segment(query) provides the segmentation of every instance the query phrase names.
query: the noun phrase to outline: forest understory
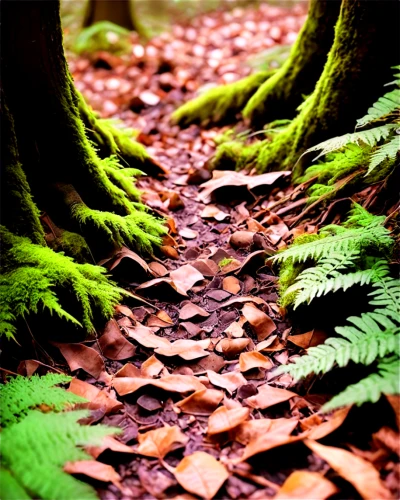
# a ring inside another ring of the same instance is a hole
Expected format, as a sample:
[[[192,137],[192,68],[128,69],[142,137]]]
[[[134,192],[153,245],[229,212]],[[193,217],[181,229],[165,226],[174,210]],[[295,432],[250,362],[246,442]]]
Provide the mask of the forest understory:
[[[325,407],[332,398],[368,375],[368,363],[356,370],[353,355],[336,368],[320,367],[316,373],[285,371],[284,367],[298,361],[308,348],[321,346],[348,317],[362,316],[374,286],[366,277],[355,282],[355,288],[338,285],[335,295],[322,289],[293,307],[293,297],[282,288],[294,286],[308,256],[282,263],[279,256],[297,239],[306,245],[334,237],[341,231],[323,234],[324,228],[335,225],[357,231],[354,217],[372,232],[379,226],[379,245],[396,248],[385,262],[372,255],[383,276],[397,275],[398,201],[382,179],[349,192],[343,188],[359,174],[354,169],[334,184],[336,191],[307,191],[318,174],[309,174],[295,184],[287,168],[259,173],[255,164],[246,170],[236,170],[231,155],[216,157],[224,144],[254,145],[264,132],[262,126],[250,128],[249,120],[236,113],[223,124],[203,123],[179,126],[170,118],[176,109],[205,90],[249,76],[257,67],[269,71],[281,66],[307,16],[307,6],[302,1],[289,9],[267,4],[203,14],[143,43],[135,33],[130,34],[131,52],[128,56],[99,50],[89,55],[66,54],[76,88],[98,115],[146,147],[153,160],[151,176],[141,176],[136,183],[143,201],[168,227],[160,247],[142,255],[124,245],[104,253],[93,239],[89,245],[93,262],[102,265],[126,293],[113,318],[85,340],[71,323],[60,326],[55,317],[27,317],[17,341],[6,347],[7,359],[2,368],[2,377],[63,374],[74,378],[59,380],[69,392],[89,401],[77,403],[77,408],[91,410],[81,423],[111,426],[121,431],[112,437],[105,432],[100,444],[87,448],[87,459],[71,458],[63,469],[93,487],[102,500],[172,498],[177,500],[204,499],[397,499],[400,493],[399,440],[400,410],[399,395],[372,396],[362,405],[338,403]],[[41,213],[47,241],[55,237],[52,221]],[[319,254],[326,259],[348,257],[343,246],[339,253]],[[271,125],[271,137],[288,124],[289,120]],[[384,350],[381,358],[398,355],[398,346]],[[368,344],[365,351],[371,354],[376,347]],[[357,248],[349,259],[359,259]],[[45,400],[40,409],[52,406]]]

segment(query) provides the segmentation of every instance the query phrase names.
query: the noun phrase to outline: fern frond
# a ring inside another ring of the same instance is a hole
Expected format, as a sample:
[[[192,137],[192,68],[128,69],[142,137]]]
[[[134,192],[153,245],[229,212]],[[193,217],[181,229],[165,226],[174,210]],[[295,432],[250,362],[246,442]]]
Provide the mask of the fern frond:
[[[371,147],[375,145],[380,141],[387,138],[392,130],[396,128],[396,124],[386,124],[381,126],[366,130],[347,134],[329,139],[320,143],[317,145],[307,149],[303,155],[312,152],[320,151],[317,157],[312,160],[315,161],[321,157],[343,148],[348,144],[358,144],[363,143]]]
[[[394,160],[400,150],[400,136],[396,135],[389,140],[389,141],[378,148],[376,150],[371,156],[368,170],[366,174],[367,175],[371,174],[372,171],[383,162],[388,159]]]
[[[359,406],[367,402],[373,403],[379,400],[382,394],[390,395],[391,394],[400,394],[400,361],[398,357],[394,357],[384,361],[378,365],[378,373],[373,373],[359,382],[349,386],[323,406],[322,411],[327,412],[333,410],[339,407],[346,406],[352,404]]]
[[[0,417],[2,428],[18,422],[27,416],[29,412],[40,405],[45,405],[55,411],[61,411],[68,405],[85,402],[85,399],[63,389],[55,386],[60,384],[64,384],[71,381],[72,377],[62,374],[49,373],[41,377],[35,375],[30,378],[19,376],[0,386],[0,398],[2,402],[0,406]]]
[[[400,322],[400,283],[398,279],[392,278],[387,278],[383,279],[378,279],[373,285],[374,290],[368,295],[374,298],[368,302],[370,305],[379,306],[383,309],[375,309],[375,312],[384,312],[385,316],[392,318],[395,321]]]
[[[105,436],[118,433],[119,429],[99,425],[89,426],[80,425],[78,421],[88,415],[88,411],[76,411],[56,414],[52,413],[44,414],[38,411],[33,411],[20,422],[9,427],[1,432],[3,467],[10,472],[17,483],[22,487],[34,498],[40,498],[46,500],[70,500],[74,498],[81,500],[97,500],[96,491],[90,486],[76,479],[64,472],[62,468],[67,461],[87,460],[91,458],[80,446],[92,445],[99,446]]]
[[[395,89],[380,98],[368,109],[368,113],[363,117],[357,121],[356,129],[362,127],[395,111],[400,105],[400,89]]]

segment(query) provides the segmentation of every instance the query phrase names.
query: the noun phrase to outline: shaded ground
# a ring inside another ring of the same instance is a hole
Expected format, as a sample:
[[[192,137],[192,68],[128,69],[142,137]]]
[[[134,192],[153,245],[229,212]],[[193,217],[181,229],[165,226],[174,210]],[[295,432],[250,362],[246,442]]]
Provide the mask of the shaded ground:
[[[338,432],[349,410],[343,410],[325,418],[315,414],[330,395],[319,394],[317,380],[307,380],[292,393],[293,382],[288,375],[277,377],[273,370],[305,347],[323,342],[326,332],[299,327],[293,327],[277,304],[276,270],[266,263],[266,258],[285,246],[297,234],[315,231],[316,221],[291,228],[293,215],[286,215],[297,200],[285,174],[251,177],[223,170],[213,181],[205,165],[215,149],[215,137],[226,129],[202,129],[194,125],[183,131],[169,125],[170,112],[202,88],[238,80],[252,71],[246,59],[280,43],[292,43],[305,18],[304,4],[298,4],[290,11],[265,5],[258,8],[205,15],[194,20],[190,27],[175,25],[171,33],[161,35],[143,47],[137,40],[131,57],[121,58],[103,53],[90,59],[72,57],[70,64],[77,87],[103,117],[119,118],[127,126],[139,130],[138,140],[170,171],[164,179],[143,178],[139,183],[148,205],[168,218],[170,232],[159,254],[147,263],[125,248],[110,257],[104,264],[135,296],[128,298],[97,340],[77,346],[65,344],[59,349],[72,369],[82,367],[77,373],[80,380],[70,389],[92,400],[93,421],[115,425],[125,430],[119,441],[133,448],[103,452],[101,460],[114,465],[121,477],[121,485],[97,484],[103,498],[191,498],[168,469],[176,467],[183,457],[202,451],[226,464],[230,475],[220,489],[206,468],[198,486],[194,477],[187,482],[186,490],[201,495],[205,484],[211,484],[209,494],[218,498],[272,498],[292,471],[317,472],[317,482],[325,487],[325,498],[335,491],[331,483],[324,483],[323,475],[342,490],[335,498],[359,498],[358,493],[301,442],[317,427],[321,437],[330,434],[324,444],[343,445],[352,441],[354,454],[385,465],[386,486],[396,489],[398,469],[389,459],[390,450],[377,446],[360,451],[374,430],[353,411]],[[158,452],[133,454],[140,435],[170,425],[183,432],[168,446],[168,437],[153,436]],[[209,417],[221,402],[223,414],[211,421]],[[26,362],[20,369],[29,373],[33,366]],[[314,498],[313,485],[303,498]],[[310,484],[311,476],[302,476],[301,483]],[[195,397],[183,399],[195,389]],[[378,414],[382,409],[378,404],[373,411]],[[164,461],[163,445],[169,452]],[[101,392],[92,393],[95,385]],[[283,445],[266,453],[260,452]]]

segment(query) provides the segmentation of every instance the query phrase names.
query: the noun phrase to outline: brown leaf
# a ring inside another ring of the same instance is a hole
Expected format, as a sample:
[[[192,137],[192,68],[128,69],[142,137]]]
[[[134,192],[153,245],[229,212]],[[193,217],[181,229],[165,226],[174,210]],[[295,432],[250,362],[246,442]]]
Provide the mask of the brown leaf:
[[[142,377],[142,373],[140,369],[135,366],[131,363],[126,363],[121,369],[116,372],[114,376],[117,377]]]
[[[134,269],[138,270],[138,265],[147,273],[152,274],[151,270],[146,262],[137,254],[128,248],[123,247],[118,251],[116,252],[111,259],[106,260],[99,263],[99,265],[103,265],[110,271],[111,271],[121,264],[124,259],[133,263],[134,261]]]
[[[327,338],[327,334],[323,331],[316,329],[310,331],[303,334],[297,335],[289,336],[287,340],[300,347],[304,349],[308,349],[310,347],[314,347],[324,343]]]
[[[271,335],[268,339],[261,342],[257,344],[256,349],[257,351],[261,351],[266,350],[272,345],[277,338],[277,335]]]
[[[121,478],[112,466],[99,462],[95,460],[81,460],[83,461],[67,462],[64,466],[64,471],[71,474],[83,474],[94,479],[105,482],[110,482],[119,488],[121,488],[120,482]]]
[[[243,307],[242,312],[247,321],[249,322],[259,341],[264,340],[276,330],[276,326],[273,320],[263,312],[254,306],[246,303]]]
[[[210,339],[196,341],[188,339],[181,339],[172,343],[167,346],[162,346],[155,349],[155,353],[165,356],[179,356],[186,360],[191,360],[206,356],[210,354],[204,350],[210,345]]]
[[[138,439],[139,445],[136,451],[141,455],[163,459],[169,452],[187,443],[188,439],[180,430],[178,426],[172,426],[166,425],[163,427],[138,435]]]
[[[229,476],[229,474],[225,467],[210,454],[200,451],[192,454],[186,457],[179,463],[174,472],[175,477],[181,486],[188,491],[208,500],[214,498],[218,491]]]
[[[104,389],[101,390],[94,386],[88,383],[75,378],[71,382],[68,391],[87,399],[89,403],[81,405],[93,410],[100,408],[104,408],[106,414],[114,412],[123,408],[123,404],[113,397]],[[114,391],[111,392],[115,394]]]
[[[189,228],[184,228],[180,230],[179,229],[179,234],[182,238],[187,239],[195,239],[198,235],[199,234],[195,231]]]
[[[112,318],[106,325],[104,329],[104,333],[97,342],[103,355],[109,359],[114,360],[121,360],[133,357],[135,353],[136,349],[121,333],[117,322]]]
[[[116,311],[134,320],[135,320],[135,317],[131,310],[126,306],[121,305],[117,305],[115,308]]]
[[[170,341],[166,338],[155,335],[150,328],[149,328],[139,324],[132,328],[128,327],[127,330],[129,336],[142,345],[149,348],[154,348],[168,346],[170,345]]]
[[[113,382],[114,387],[120,396],[132,393],[144,386],[151,385],[170,392],[186,393],[187,392],[198,391],[204,389],[205,387],[196,377],[187,375],[169,375],[159,379],[150,379],[134,377],[119,377],[114,379]]]
[[[338,492],[337,487],[331,482],[325,478],[320,473],[307,471],[295,471],[288,477],[279,490],[274,498],[280,500],[323,500]]]
[[[237,232],[233,233],[229,239],[229,243],[232,247],[236,249],[245,248],[249,247],[253,242],[254,233],[249,231],[235,231]]]
[[[230,217],[228,213],[221,211],[217,206],[213,205],[209,205],[205,207],[201,213],[201,217],[206,218],[213,218],[220,222],[225,219],[225,218]]]
[[[235,339],[222,339],[216,346],[215,350],[224,354],[229,359],[235,357],[238,353],[242,351],[247,347],[251,340],[247,338],[237,338]],[[236,324],[238,323],[233,323]]]
[[[258,297],[252,296],[247,296],[245,297],[234,297],[228,300],[217,307],[216,309],[227,307],[231,305],[235,305],[244,303],[249,302],[253,302],[257,304],[266,304],[266,302],[262,299]]]
[[[348,414],[351,408],[349,405],[348,407],[338,410],[331,415],[327,416],[327,420],[321,423],[317,423],[316,425],[312,425],[315,423],[314,415],[306,419],[303,419],[300,423],[302,430],[310,430],[308,437],[313,440],[317,440],[321,439],[334,431],[342,425]]]
[[[161,371],[164,367],[164,364],[160,361],[153,355],[154,356],[149,357],[141,366],[140,372],[142,377],[148,378],[152,378],[158,376]]]
[[[226,373],[222,375],[210,370],[207,370],[207,375],[211,384],[225,389],[230,393],[232,393],[241,386],[246,384],[247,381],[240,372],[232,372]]]
[[[389,427],[384,426],[377,432],[373,434],[373,440],[383,444],[387,448],[393,452],[400,456],[399,435],[396,431]]]
[[[168,271],[165,266],[164,267],[161,263],[154,261],[149,263],[149,267],[155,277],[162,277],[168,274]]]
[[[250,407],[260,409],[265,409],[276,404],[286,401],[298,395],[294,393],[285,389],[276,388],[271,386],[267,384],[258,387],[258,394],[246,399],[246,402]]]
[[[186,398],[178,402],[176,406],[180,408],[183,413],[193,414],[200,415],[207,415],[211,414],[222,400],[224,396],[223,392],[218,390],[210,389],[203,389],[195,392]]]
[[[167,257],[172,259],[177,260],[179,259],[179,255],[176,249],[173,247],[169,245],[163,245],[160,247],[160,251]]]
[[[209,416],[208,422],[207,435],[213,435],[232,430],[233,429],[248,419],[250,413],[250,409],[242,407],[229,410],[224,406],[223,406],[215,410],[213,414]]]
[[[225,329],[225,333],[230,337],[240,338],[244,335],[244,331],[240,322],[233,322]]]
[[[206,317],[208,317],[210,314],[202,308],[191,302],[187,302],[182,308],[180,311],[179,315],[179,319],[184,320],[190,319],[197,316]]]
[[[191,262],[191,265],[195,268],[201,273],[205,276],[210,277],[215,276],[219,271],[219,267],[213,260],[209,259],[199,259]]]
[[[239,280],[236,277],[232,276],[228,276],[223,279],[222,286],[223,289],[233,294],[236,294],[240,292],[241,288],[241,284]]]
[[[400,431],[400,395],[386,395],[386,397],[394,412],[396,420],[397,427]]]
[[[392,498],[391,494],[382,481],[378,472],[372,464],[348,451],[343,449],[329,446],[325,446],[315,441],[305,439],[304,443],[315,453],[328,463],[339,475],[352,484],[363,498],[367,500],[386,499]]]
[[[270,369],[274,366],[272,362],[268,358],[264,356],[260,353],[256,351],[241,353],[239,359],[239,366],[241,373],[255,368],[261,368]]]
[[[135,453],[134,449],[122,443],[116,439],[110,436],[105,436],[102,441],[102,444],[99,446],[94,446],[86,447],[86,449],[91,456],[96,459],[102,453],[106,450],[109,450],[117,452],[133,454]]]
[[[232,438],[241,444],[246,445],[250,442],[254,442],[270,432],[273,433],[283,433],[288,435],[294,430],[298,423],[298,419],[293,419],[281,418],[275,419],[259,418],[261,419],[251,420],[243,423],[232,431]]]
[[[193,287],[194,284],[204,279],[204,276],[195,268],[188,264],[186,264],[175,270],[170,272],[170,276],[178,289],[184,291],[184,294]]]
[[[97,379],[98,379],[105,369],[104,361],[99,353],[95,350],[82,344],[70,344],[54,343],[59,349],[61,353],[66,360],[71,371],[74,371],[78,369],[82,369]]]

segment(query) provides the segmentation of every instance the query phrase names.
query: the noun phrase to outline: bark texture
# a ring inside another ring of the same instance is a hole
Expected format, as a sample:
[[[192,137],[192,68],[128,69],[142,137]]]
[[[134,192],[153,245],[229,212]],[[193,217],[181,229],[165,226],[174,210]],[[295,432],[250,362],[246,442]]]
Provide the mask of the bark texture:
[[[104,21],[109,21],[131,31],[135,30],[134,20],[132,15],[130,1],[128,0],[88,0],[83,26],[87,27],[97,22]]]

